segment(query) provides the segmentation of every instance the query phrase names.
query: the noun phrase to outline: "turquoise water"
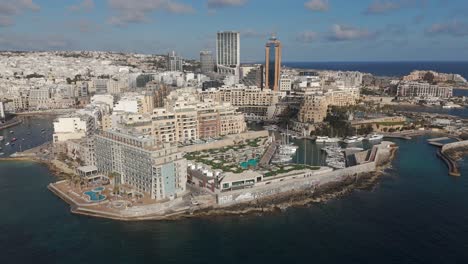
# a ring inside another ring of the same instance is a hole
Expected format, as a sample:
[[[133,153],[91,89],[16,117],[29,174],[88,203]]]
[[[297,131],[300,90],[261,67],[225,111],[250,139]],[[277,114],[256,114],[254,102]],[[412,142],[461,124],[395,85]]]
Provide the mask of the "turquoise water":
[[[248,169],[250,166],[255,167],[257,166],[258,162],[256,159],[251,159],[246,162],[243,162],[239,165],[244,169]]]
[[[101,201],[105,199],[107,197],[103,195],[94,190],[92,191],[88,191],[83,193],[88,196],[91,201]]]

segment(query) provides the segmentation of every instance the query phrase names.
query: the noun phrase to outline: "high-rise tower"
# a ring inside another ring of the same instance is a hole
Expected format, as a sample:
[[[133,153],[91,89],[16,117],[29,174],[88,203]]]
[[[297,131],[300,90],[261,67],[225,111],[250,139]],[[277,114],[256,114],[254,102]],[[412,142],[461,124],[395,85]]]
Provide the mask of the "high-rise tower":
[[[237,77],[239,73],[240,61],[240,33],[232,31],[222,31],[217,33],[216,54],[216,64],[219,73],[224,74],[237,75]]]
[[[201,73],[206,74],[214,71],[214,63],[213,56],[211,51],[201,51],[200,54],[200,61],[201,67],[200,65],[201,71]]]
[[[276,36],[272,35],[272,36],[269,40],[266,45],[265,67],[265,87],[272,90],[277,91],[279,90],[279,81],[281,73],[281,64],[282,48],[281,41],[277,40]]]
[[[183,71],[183,58],[178,55],[177,55],[175,51],[170,52],[172,53],[168,53],[167,58],[167,70],[170,71]]]

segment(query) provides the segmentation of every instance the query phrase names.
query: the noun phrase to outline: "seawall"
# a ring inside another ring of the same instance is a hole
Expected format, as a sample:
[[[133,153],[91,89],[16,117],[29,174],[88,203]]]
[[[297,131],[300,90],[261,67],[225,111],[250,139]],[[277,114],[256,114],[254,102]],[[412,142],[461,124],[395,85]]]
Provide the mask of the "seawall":
[[[230,206],[239,203],[252,201],[290,192],[303,191],[307,190],[313,192],[313,190],[321,187],[327,184],[340,182],[345,180],[350,177],[355,177],[358,179],[360,175],[376,172],[378,166],[386,165],[392,158],[393,152],[396,148],[393,144],[388,143],[388,147],[380,147],[376,153],[374,160],[358,165],[338,170],[318,171],[309,170],[300,172],[289,177],[284,177],[276,180],[270,180],[264,177],[264,182],[254,187],[235,191],[223,192],[217,195],[217,203],[221,206]]]

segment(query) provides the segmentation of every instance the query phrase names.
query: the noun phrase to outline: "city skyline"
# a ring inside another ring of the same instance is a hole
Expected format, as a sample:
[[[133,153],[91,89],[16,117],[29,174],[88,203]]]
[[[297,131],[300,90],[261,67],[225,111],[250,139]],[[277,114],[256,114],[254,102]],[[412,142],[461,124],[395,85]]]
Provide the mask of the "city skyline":
[[[451,1],[437,0],[369,0],[356,2],[335,0],[298,0],[266,3],[259,0],[213,0],[199,1],[145,0],[130,4],[122,0],[76,0],[59,3],[49,0],[0,0],[0,50],[89,50],[162,54],[175,50],[185,58],[198,59],[200,50],[216,51],[216,31],[240,31],[242,62],[262,62],[264,58],[264,44],[271,33],[276,33],[284,46],[283,61],[393,61],[420,60],[465,60],[468,55],[468,22],[463,15],[468,9],[468,4],[460,0]]]

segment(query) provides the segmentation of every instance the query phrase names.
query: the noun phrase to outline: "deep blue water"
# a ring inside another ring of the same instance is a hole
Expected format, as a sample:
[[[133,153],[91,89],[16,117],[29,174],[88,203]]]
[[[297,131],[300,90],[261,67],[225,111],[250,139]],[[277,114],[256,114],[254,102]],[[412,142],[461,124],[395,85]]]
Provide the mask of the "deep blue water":
[[[288,67],[308,69],[325,70],[359,71],[366,73],[370,73],[377,76],[403,76],[408,74],[414,70],[433,70],[438,72],[459,74],[468,79],[468,61],[460,62],[425,62],[284,62],[283,64]]]
[[[282,213],[258,216],[220,217],[209,219],[194,219],[171,222],[120,222],[74,215],[69,212],[69,207],[46,189],[47,184],[55,180],[46,168],[39,164],[20,162],[0,162],[0,206],[2,213],[0,220],[0,233],[1,263],[238,263],[453,263],[468,263],[468,161],[461,161],[462,176],[458,178],[449,177],[445,165],[435,155],[435,148],[427,144],[425,137],[408,141],[395,141],[400,147],[392,168],[386,171],[376,186],[365,190],[359,190],[340,198],[307,207],[289,209]]]

